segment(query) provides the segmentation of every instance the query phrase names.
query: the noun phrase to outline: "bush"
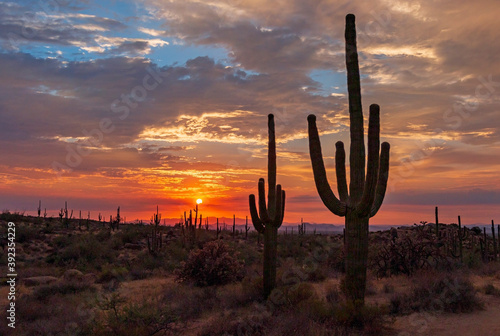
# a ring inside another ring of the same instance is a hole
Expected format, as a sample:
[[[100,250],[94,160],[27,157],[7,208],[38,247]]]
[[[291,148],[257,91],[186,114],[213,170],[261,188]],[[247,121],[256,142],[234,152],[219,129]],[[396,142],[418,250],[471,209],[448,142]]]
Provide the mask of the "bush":
[[[97,291],[95,287],[88,283],[82,282],[71,282],[64,281],[58,282],[52,284],[44,285],[36,287],[32,294],[33,298],[38,301],[46,301],[50,297],[56,295],[60,295],[62,296],[70,294],[74,294],[86,291],[93,292]]]
[[[92,326],[92,335],[128,335],[132,336],[161,334],[165,334],[173,328],[173,325],[178,319],[167,304],[165,305],[157,300],[151,299],[138,303],[131,303],[125,304],[127,301],[116,294],[112,294],[108,297],[105,297],[97,303],[101,313]]]
[[[485,293],[483,294],[489,295],[500,296],[500,289],[496,288],[493,284],[490,283],[484,286],[483,285],[482,291]]]
[[[342,328],[347,335],[349,330],[356,329],[362,331],[364,335],[382,335],[387,328],[386,323],[387,323],[386,318],[387,311],[386,307],[365,305],[360,309],[356,309],[355,305],[347,301],[343,301],[334,306],[334,311],[333,324],[338,328]]]
[[[241,280],[244,275],[243,263],[237,260],[234,256],[234,252],[231,253],[223,242],[219,241],[213,241],[205,244],[203,249],[192,251],[189,256],[187,262],[184,263],[178,277],[179,281],[193,281],[195,285],[201,287],[206,286],[221,285]]]
[[[99,268],[104,264],[113,262],[117,253],[114,251],[104,242],[99,241],[93,234],[86,234],[65,238],[59,238],[54,240],[55,245],[64,246],[64,247],[48,256],[46,260],[49,263],[54,263],[55,265],[76,268],[82,270]]]
[[[391,313],[396,314],[408,314],[413,312],[426,311],[442,311],[456,313],[470,312],[477,309],[481,309],[482,305],[476,295],[476,292],[472,284],[468,279],[461,276],[454,277],[449,274],[425,274],[416,278],[419,282],[415,285],[410,294],[401,294],[393,296],[391,300],[390,307]]]
[[[129,272],[128,271],[125,267],[119,267],[111,265],[107,264],[109,265],[104,265],[101,272],[98,276],[97,282],[99,283],[103,283],[115,280],[117,281],[121,281],[125,280]]]

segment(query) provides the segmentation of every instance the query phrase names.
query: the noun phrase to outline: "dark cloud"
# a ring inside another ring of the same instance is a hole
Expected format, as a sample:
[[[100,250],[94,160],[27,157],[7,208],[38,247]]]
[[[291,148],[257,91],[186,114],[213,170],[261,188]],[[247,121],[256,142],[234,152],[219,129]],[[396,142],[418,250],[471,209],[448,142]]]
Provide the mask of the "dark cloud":
[[[410,192],[400,193],[394,192],[387,195],[384,203],[391,204],[401,204],[424,205],[469,205],[478,204],[491,205],[500,203],[500,191],[492,190],[473,189],[471,190],[458,190],[438,192],[420,192],[408,193]]]

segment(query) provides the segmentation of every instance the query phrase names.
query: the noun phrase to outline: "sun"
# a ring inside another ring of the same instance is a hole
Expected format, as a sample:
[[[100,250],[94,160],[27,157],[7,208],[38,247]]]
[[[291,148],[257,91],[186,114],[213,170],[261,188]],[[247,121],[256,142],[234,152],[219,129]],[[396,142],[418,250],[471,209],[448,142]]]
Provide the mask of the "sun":
[[[201,204],[202,203],[202,199],[197,199],[196,202],[197,204]]]

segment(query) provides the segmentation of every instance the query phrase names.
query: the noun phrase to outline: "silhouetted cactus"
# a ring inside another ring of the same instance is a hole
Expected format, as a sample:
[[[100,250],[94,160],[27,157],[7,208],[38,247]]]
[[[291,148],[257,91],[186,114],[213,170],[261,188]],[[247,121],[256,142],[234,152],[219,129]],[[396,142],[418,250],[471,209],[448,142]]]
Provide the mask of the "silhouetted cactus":
[[[435,230],[436,237],[440,238],[439,237],[439,225],[438,212],[438,208],[436,205],[435,210],[435,224],[436,232]]]
[[[493,260],[495,260],[496,261],[498,257],[497,258],[498,253],[498,249],[496,241],[495,233],[494,220],[492,220],[491,223],[492,236],[493,244],[493,254],[494,252]]]
[[[463,264],[463,241],[469,236],[469,232],[465,226],[462,230],[461,222],[461,218],[462,217],[458,216],[458,229],[459,249],[459,254],[460,260]]]
[[[298,225],[298,234],[301,235],[305,235],[306,232],[305,223],[304,224],[302,217],[301,219],[301,224]],[[291,229],[293,230],[293,228]],[[293,235],[293,231],[292,232]]]
[[[69,214],[67,207],[67,201],[65,201],[65,207],[63,208],[61,208],[59,215],[60,218],[62,223],[64,224],[66,228],[69,228],[69,224],[71,219],[72,219],[73,214],[73,210],[71,210],[71,214]],[[64,220],[63,218],[64,216]]]
[[[235,216],[233,213],[233,221],[232,232],[232,236],[234,240],[236,232],[235,220]]]
[[[160,215],[158,211],[158,207],[157,205],[157,210],[155,215],[154,213],[151,219],[151,224],[153,227],[151,235],[151,238],[148,234],[147,240],[147,244],[149,253],[154,256],[156,256],[159,252],[162,247],[162,233],[159,229],[159,225],[161,221],[161,213]]]
[[[366,275],[368,252],[368,232],[369,218],[375,215],[382,204],[386,190],[389,168],[389,153],[390,145],[386,142],[382,143],[381,153],[379,154],[380,147],[379,132],[380,134],[379,106],[375,104],[370,106],[368,137],[368,165],[365,179],[365,152],[363,122],[360,87],[360,80],[356,42],[355,16],[349,13],[346,17],[346,28],[345,32],[346,46],[346,59],[351,141],[350,152],[350,181],[349,194],[346,179],[345,156],[344,146],[341,141],[337,142],[335,159],[336,163],[337,187],[340,199],[336,197],[330,187],[326,174],[316,122],[316,118],[313,114],[308,117],[310,154],[317,190],[324,204],[330,211],[339,216],[345,216],[346,234],[346,263],[345,291],[347,296],[356,306],[363,305],[366,285]]]
[[[276,283],[277,245],[278,228],[282,225],[284,215],[285,203],[285,193],[280,184],[276,185],[276,147],[275,138],[274,115],[268,114],[268,130],[269,134],[268,153],[268,201],[266,207],[265,192],[265,182],[263,178],[259,179],[258,185],[259,211],[257,211],[256,203],[254,194],[249,196],[249,203],[251,216],[253,224],[256,230],[264,235],[264,265],[263,269],[264,285],[264,297],[268,297]]]
[[[245,240],[249,239],[248,238],[248,233],[250,229],[250,227],[248,225],[248,216],[246,216],[245,227]]]
[[[217,217],[216,222],[216,236],[218,240],[219,237],[220,232],[221,234],[222,229],[223,228],[219,227],[219,220]]]

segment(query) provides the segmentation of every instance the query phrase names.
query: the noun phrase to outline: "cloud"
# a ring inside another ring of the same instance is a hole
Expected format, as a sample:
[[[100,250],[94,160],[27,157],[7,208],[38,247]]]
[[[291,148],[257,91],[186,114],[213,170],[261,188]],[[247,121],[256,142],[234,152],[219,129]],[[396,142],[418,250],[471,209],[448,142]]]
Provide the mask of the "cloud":
[[[409,204],[438,201],[440,197],[462,205],[476,198],[482,205],[497,201],[500,132],[497,126],[500,84],[497,3],[492,0],[465,2],[362,1],[282,0],[273,2],[242,0],[235,1],[145,0],[141,3],[150,10],[148,19],[161,20],[161,27],[136,19],[127,20],[122,13],[113,18],[80,13],[78,8],[53,14],[35,13],[34,17],[22,16],[30,8],[16,3],[0,3],[0,40],[4,53],[0,53],[0,112],[4,121],[0,127],[1,155],[12,159],[5,163],[3,180],[15,179],[18,188],[34,183],[49,185],[50,164],[54,161],[65,162],[68,146],[87,145],[85,132],[98,128],[101,120],[110,118],[115,129],[103,137],[102,143],[88,148],[91,152],[69,176],[87,181],[86,187],[99,190],[91,184],[115,178],[112,187],[134,193],[142,187],[161,192],[174,186],[174,198],[202,191],[204,186],[214,194],[234,193],[234,199],[242,199],[255,184],[255,176],[264,174],[267,136],[266,114],[275,113],[281,177],[294,203],[307,202],[313,210],[314,191],[308,158],[306,116],[316,113],[327,167],[333,166],[335,140],[342,140],[348,149],[349,141],[343,39],[345,13],[356,13],[363,101],[366,120],[369,103],[378,103],[381,107],[382,140],[392,143],[390,183],[396,184],[388,194],[388,202]],[[157,51],[164,47],[170,53],[169,40],[200,53],[173,65],[167,57],[159,64]],[[217,60],[204,55],[209,47],[225,48],[228,58]],[[76,62],[67,56],[68,50],[86,51]],[[92,4],[83,3],[86,13],[92,13]],[[13,43],[12,33],[19,37],[19,43]],[[120,177],[131,186],[119,184]]]
[[[472,190],[459,190],[436,192],[397,193],[391,193],[386,198],[385,203],[390,204],[400,204],[423,205],[492,205],[500,203],[500,191],[496,190],[470,189]]]

